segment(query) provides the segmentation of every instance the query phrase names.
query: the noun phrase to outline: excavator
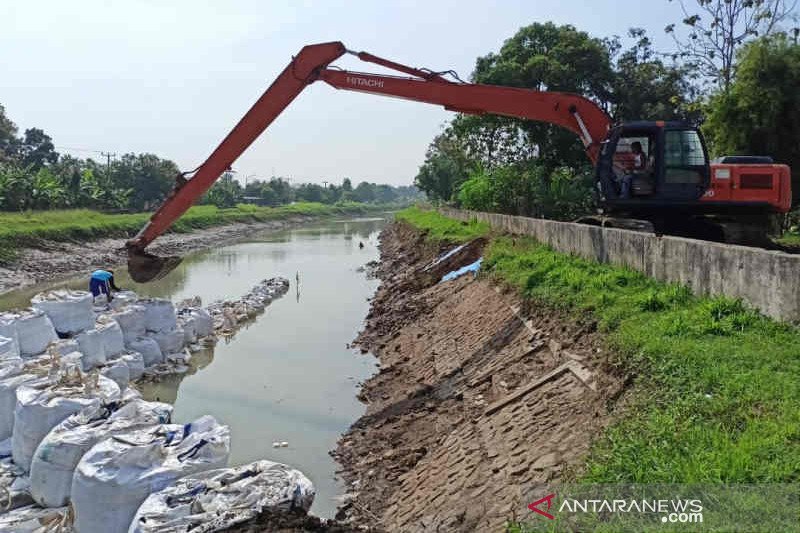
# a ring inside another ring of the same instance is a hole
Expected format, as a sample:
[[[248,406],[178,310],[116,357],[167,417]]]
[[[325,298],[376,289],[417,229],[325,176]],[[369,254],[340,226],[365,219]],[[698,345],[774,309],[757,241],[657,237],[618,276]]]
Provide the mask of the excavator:
[[[349,51],[340,41],[305,46],[197,170],[177,176],[173,190],[139,233],[126,243],[129,272],[134,281],[144,283],[162,277],[180,263],[180,257],[158,257],[146,251],[147,246],[170,227],[228,169],[245,150],[307,86],[320,80],[336,89],[395,97],[441,106],[450,111],[474,115],[491,114],[553,124],[577,134],[594,168],[598,215],[582,222],[732,242],[757,242],[765,234],[772,215],[788,212],[794,203],[790,171],[787,165],[774,164],[770,158],[737,156],[710,163],[704,140],[698,128],[684,122],[640,121],[615,124],[601,106],[577,94],[461,82],[455,74],[411,67],[364,52]],[[330,64],[347,53],[405,76],[346,71]],[[620,186],[627,179],[627,187]]]

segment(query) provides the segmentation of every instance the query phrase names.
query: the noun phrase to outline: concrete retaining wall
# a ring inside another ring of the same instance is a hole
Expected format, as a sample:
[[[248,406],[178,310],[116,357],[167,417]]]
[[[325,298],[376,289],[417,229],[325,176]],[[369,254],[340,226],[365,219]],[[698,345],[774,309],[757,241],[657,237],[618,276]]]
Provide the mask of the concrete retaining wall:
[[[495,229],[511,233],[530,236],[558,251],[597,261],[630,268],[662,281],[679,283],[690,287],[696,295],[722,295],[742,299],[769,316],[783,321],[800,322],[800,256],[748,247],[721,244],[677,237],[660,237],[650,234],[618,229],[490,213],[465,211],[443,208],[439,212],[446,216],[465,221],[475,218],[488,223]]]

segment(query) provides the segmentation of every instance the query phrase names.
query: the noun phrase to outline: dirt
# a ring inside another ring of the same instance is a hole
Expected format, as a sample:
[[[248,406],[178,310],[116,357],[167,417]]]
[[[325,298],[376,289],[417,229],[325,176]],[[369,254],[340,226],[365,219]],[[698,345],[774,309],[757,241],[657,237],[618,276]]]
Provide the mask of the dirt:
[[[0,267],[0,294],[46,281],[56,281],[82,274],[97,268],[122,266],[127,262],[127,258],[124,246],[126,239],[118,238],[106,238],[82,242],[66,241],[42,241],[37,248],[22,249],[14,262]],[[158,255],[184,255],[190,252],[207,248],[223,243],[228,243],[264,230],[277,230],[301,224],[316,219],[308,216],[297,216],[288,219],[264,222],[248,223],[237,223],[184,233],[166,234],[154,242],[147,250]]]
[[[340,440],[334,455],[343,467],[340,473],[350,490],[337,519],[385,531],[499,531],[510,519],[531,517],[526,505],[542,496],[536,487],[575,478],[594,438],[609,421],[615,401],[622,389],[622,380],[614,374],[595,323],[582,321],[528,304],[490,280],[469,275],[447,283],[437,283],[441,276],[480,257],[484,241],[472,242],[441,264],[432,265],[433,259],[454,247],[430,245],[414,228],[397,223],[384,230],[381,239],[381,265],[375,270],[382,282],[372,302],[365,329],[355,343],[379,357],[381,370],[364,384],[358,397],[367,404],[367,411]]]
[[[314,532],[335,533],[347,533],[362,532],[368,530],[353,525],[339,523],[335,520],[326,520],[300,512],[279,512],[265,511],[258,516],[246,522],[224,530],[228,532],[245,533],[259,533],[263,532],[276,533]]]

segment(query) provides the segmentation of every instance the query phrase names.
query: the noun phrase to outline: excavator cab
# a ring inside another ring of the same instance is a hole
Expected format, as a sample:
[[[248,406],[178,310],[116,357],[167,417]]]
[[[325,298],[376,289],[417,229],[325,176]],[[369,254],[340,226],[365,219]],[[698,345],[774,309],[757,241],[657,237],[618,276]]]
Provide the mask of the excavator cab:
[[[698,129],[683,122],[658,122],[627,122],[611,128],[601,148],[597,166],[597,185],[604,202],[609,208],[623,210],[651,209],[658,206],[672,206],[695,203],[701,198],[710,185],[709,161],[704,141]]]

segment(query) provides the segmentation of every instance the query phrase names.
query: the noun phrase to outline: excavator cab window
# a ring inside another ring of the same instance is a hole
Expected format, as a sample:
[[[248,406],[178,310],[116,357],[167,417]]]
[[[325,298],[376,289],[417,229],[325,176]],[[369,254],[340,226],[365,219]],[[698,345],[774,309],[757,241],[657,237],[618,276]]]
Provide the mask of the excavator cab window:
[[[699,185],[703,180],[704,169],[707,163],[704,149],[698,133],[693,130],[667,130],[665,134],[665,183],[681,183]]]
[[[603,144],[597,166],[597,177],[601,193],[610,207],[628,209],[657,207],[697,201],[705,191],[709,182],[709,170],[707,154],[702,138],[697,129],[680,122],[642,122],[624,123],[612,128]],[[623,184],[627,181],[630,185],[623,188]],[[636,155],[640,146],[641,156]]]

